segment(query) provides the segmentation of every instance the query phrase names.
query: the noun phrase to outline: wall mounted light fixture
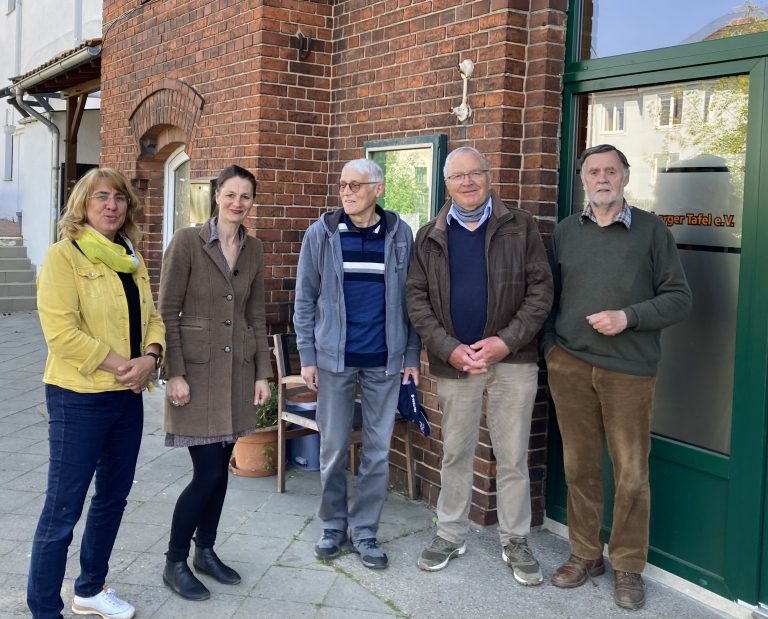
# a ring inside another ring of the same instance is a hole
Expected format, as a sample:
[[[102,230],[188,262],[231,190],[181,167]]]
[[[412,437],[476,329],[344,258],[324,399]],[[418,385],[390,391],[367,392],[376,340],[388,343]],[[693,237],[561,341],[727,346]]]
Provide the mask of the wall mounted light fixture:
[[[309,57],[311,50],[312,45],[312,41],[311,37],[305,36],[301,30],[299,30],[296,37],[296,46],[298,49],[298,56],[300,60],[305,60]]]
[[[472,110],[468,103],[468,83],[469,79],[472,75],[474,68],[474,63],[468,59],[464,59],[458,66],[463,82],[463,93],[462,102],[459,106],[452,109],[452,111],[457,117],[459,122],[463,123],[472,116]]]

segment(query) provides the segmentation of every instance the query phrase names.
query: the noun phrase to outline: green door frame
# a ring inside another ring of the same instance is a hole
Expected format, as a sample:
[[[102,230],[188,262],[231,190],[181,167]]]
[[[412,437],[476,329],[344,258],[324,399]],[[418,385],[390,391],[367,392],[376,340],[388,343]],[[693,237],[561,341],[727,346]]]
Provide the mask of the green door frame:
[[[768,538],[762,534],[768,530],[768,510],[766,506],[766,440],[768,433],[768,286],[762,266],[768,263],[768,210],[760,217],[758,205],[768,199],[768,173],[760,173],[768,164],[768,121],[763,110],[768,102],[768,32],[587,61],[567,61],[575,56],[576,27],[580,22],[580,2],[574,2],[569,10],[569,26],[563,100],[563,136],[560,167],[559,219],[570,214],[574,178],[572,172],[577,154],[575,96],[585,93],[741,74],[750,76],[748,129],[745,177],[742,244],[737,320],[731,453],[728,457],[660,437],[653,437],[651,463],[664,461],[699,471],[726,485],[726,505],[714,505],[711,513],[702,513],[701,518],[724,519],[725,531],[721,540],[699,539],[698,544],[723,543],[720,553],[722,569],[714,572],[665,553],[663,548],[652,549],[648,559],[656,565],[731,599],[740,599],[753,603],[768,597],[768,564],[762,565],[762,556],[768,557]],[[555,427],[550,447],[550,476],[555,482],[547,492],[548,516],[563,522],[565,514],[563,498],[562,463],[557,432]]]

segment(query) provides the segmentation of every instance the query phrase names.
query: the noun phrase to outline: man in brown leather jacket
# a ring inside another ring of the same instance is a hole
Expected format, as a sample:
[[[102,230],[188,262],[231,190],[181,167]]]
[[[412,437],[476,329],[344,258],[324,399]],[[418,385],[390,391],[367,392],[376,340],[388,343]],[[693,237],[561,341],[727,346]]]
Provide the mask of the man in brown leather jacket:
[[[533,218],[525,211],[505,205],[490,188],[489,163],[477,149],[463,146],[448,154],[443,171],[451,205],[418,231],[407,284],[406,296],[410,320],[428,349],[431,374],[436,377],[442,421],[443,453],[440,494],[437,505],[437,535],[422,553],[417,566],[430,572],[445,568],[450,559],[465,553],[472,488],[473,461],[484,397],[487,392],[487,421],[497,462],[497,504],[502,557],[513,571],[515,580],[524,585],[539,585],[542,581],[541,570],[527,543],[531,514],[527,457],[532,411],[538,384],[538,357],[536,336],[550,310],[554,288],[546,254]]]

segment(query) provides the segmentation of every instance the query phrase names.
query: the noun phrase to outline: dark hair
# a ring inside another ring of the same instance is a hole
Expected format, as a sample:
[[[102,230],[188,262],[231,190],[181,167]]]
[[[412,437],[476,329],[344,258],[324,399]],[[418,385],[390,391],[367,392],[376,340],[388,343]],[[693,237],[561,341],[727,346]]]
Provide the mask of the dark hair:
[[[219,192],[222,185],[228,180],[236,177],[251,181],[253,194],[256,192],[256,180],[254,175],[248,170],[237,165],[230,165],[221,171],[214,183],[215,193]]]
[[[583,169],[585,161],[591,155],[610,152],[615,152],[619,158],[622,165],[626,172],[629,170],[630,166],[624,153],[614,146],[609,144],[601,144],[586,149],[582,153],[579,159],[579,170]]]

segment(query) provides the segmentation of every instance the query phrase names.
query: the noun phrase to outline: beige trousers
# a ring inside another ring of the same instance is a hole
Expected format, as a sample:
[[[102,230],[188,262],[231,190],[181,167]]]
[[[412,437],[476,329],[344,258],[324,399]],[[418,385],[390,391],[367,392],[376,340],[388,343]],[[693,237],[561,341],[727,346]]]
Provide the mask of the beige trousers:
[[[497,465],[496,482],[499,532],[502,545],[506,545],[512,536],[526,536],[530,530],[531,511],[528,463],[528,449],[532,414],[538,383],[538,367],[535,363],[513,364],[498,363],[490,368],[487,373],[469,376],[463,379],[438,379],[438,395],[442,418],[443,455],[441,474],[441,489],[437,504],[438,534],[445,539],[454,543],[463,543],[469,528],[469,516],[472,494],[475,448],[478,442],[483,396],[487,394],[486,416]]]

